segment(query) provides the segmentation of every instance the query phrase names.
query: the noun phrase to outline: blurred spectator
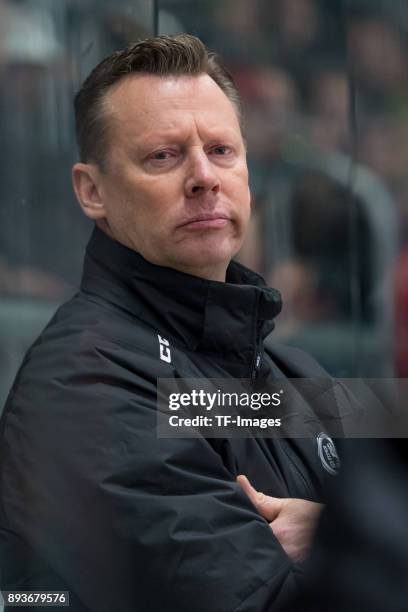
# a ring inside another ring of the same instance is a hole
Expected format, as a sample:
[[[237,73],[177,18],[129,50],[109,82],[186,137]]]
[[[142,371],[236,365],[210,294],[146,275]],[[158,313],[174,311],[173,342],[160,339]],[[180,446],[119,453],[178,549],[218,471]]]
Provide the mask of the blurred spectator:
[[[284,138],[293,126],[297,108],[297,94],[295,84],[286,72],[278,68],[265,66],[254,70],[237,72],[236,81],[243,98],[245,123],[245,130],[248,148],[251,152],[251,156],[259,161],[267,161],[271,164],[281,154]]]
[[[360,161],[368,166],[384,178],[397,197],[401,186],[405,186],[406,182],[408,163],[408,113],[406,118],[395,116],[376,115],[368,118],[362,130],[358,148]]]
[[[322,153],[337,150],[345,153],[350,151],[349,100],[350,95],[348,78],[346,73],[342,68],[321,70],[317,75],[312,77],[309,84],[309,99],[308,103],[310,115],[310,127],[308,131],[311,145]]]
[[[352,305],[349,279],[352,274],[357,274],[359,280],[362,315],[364,320],[370,320],[372,316],[369,305],[370,288],[369,284],[370,272],[370,233],[368,221],[358,200],[350,200],[350,193],[340,184],[322,173],[304,168],[293,186],[290,198],[286,205],[291,228],[292,258],[278,266],[273,267],[268,279],[272,285],[282,288],[284,302],[294,318],[301,326],[315,321],[352,320]],[[358,270],[351,270],[353,263],[348,255],[350,251],[349,214],[349,205],[356,206],[357,233],[360,237],[358,263]]]
[[[347,29],[347,40],[352,70],[357,79],[360,95],[364,95],[364,101],[367,110],[385,111],[395,105],[394,99],[402,95],[405,103],[407,98],[407,49],[403,37],[391,20],[382,15],[367,13],[358,14],[350,19]]]
[[[278,19],[280,27],[282,44],[292,53],[301,52],[310,47],[314,44],[318,35],[320,26],[320,16],[317,5],[315,0],[280,0],[277,4],[279,15]]]
[[[211,24],[207,36],[209,45],[228,60],[229,66],[240,68],[252,65],[255,57],[257,62],[266,59],[269,49],[269,41],[263,36],[258,35],[263,31],[262,14],[262,2],[249,2],[245,0],[225,0],[221,2],[211,2],[206,5],[211,10]]]
[[[280,174],[280,167],[287,143],[296,128],[296,124],[298,120],[298,93],[294,82],[286,71],[274,66],[262,66],[253,70],[243,69],[235,72],[235,79],[242,95],[242,99],[245,121],[243,128],[249,154],[248,162],[250,171],[251,191],[256,205],[260,195],[265,190],[265,181],[269,182],[275,173]]]

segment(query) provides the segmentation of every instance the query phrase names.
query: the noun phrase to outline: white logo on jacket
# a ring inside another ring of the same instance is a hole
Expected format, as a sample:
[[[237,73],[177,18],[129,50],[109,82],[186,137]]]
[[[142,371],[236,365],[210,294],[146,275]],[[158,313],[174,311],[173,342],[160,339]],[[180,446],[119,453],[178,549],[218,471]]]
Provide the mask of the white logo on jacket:
[[[169,346],[169,341],[162,337],[158,334],[159,345],[160,349],[160,359],[168,363],[171,363],[171,354]]]
[[[332,439],[325,433],[321,432],[317,437],[318,455],[321,461],[322,465],[330,474],[335,475],[337,474],[340,468],[341,464],[336,448]]]

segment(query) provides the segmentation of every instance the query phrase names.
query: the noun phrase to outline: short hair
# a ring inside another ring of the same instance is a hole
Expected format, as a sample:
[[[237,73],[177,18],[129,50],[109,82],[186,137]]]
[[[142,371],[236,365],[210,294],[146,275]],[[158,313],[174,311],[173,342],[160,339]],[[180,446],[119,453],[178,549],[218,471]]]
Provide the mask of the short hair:
[[[216,54],[209,52],[200,39],[191,35],[182,34],[175,36],[160,36],[152,37],[132,43],[124,49],[113,53],[97,65],[85,80],[75,97],[74,102],[76,133],[79,155],[82,162],[96,162],[102,169],[106,166],[109,146],[109,126],[105,114],[104,103],[106,94],[112,86],[122,79],[134,73],[162,76],[173,75],[187,75],[198,76],[207,73],[221,89],[233,104],[240,119],[240,98],[232,77],[228,70],[224,67]]]

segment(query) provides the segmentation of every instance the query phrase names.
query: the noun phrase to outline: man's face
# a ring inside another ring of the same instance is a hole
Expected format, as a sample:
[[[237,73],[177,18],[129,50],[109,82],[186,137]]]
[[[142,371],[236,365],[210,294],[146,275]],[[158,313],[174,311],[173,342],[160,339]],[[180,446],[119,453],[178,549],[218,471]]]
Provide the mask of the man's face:
[[[110,139],[107,168],[97,173],[97,186],[103,206],[104,216],[112,237],[139,253],[150,262],[208,278],[224,281],[226,266],[242,244],[250,213],[250,200],[245,148],[236,112],[231,102],[217,85],[208,75],[175,77],[159,77],[151,75],[132,75],[119,83],[106,97],[107,120],[110,127]]]

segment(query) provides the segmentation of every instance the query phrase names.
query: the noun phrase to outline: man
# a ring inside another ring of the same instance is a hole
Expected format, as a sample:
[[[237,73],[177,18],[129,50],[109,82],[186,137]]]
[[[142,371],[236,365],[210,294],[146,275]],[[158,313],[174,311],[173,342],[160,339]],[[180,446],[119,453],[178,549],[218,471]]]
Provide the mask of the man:
[[[74,190],[84,213],[97,223],[86,252],[81,290],[71,301],[62,306],[26,356],[2,417],[0,527],[3,589],[70,591],[71,610],[154,612],[164,609],[187,612],[270,610],[293,592],[300,566],[295,562],[306,554],[311,528],[319,513],[327,467],[319,456],[316,440],[238,439],[160,439],[156,432],[156,386],[158,378],[244,378],[309,377],[325,373],[308,357],[294,350],[265,347],[264,342],[280,309],[279,295],[256,274],[231,260],[242,243],[251,211],[245,147],[240,128],[238,96],[229,74],[195,37],[184,35],[147,39],[107,58],[88,77],[74,101],[81,161],[72,168]],[[256,488],[277,498],[276,519],[283,528],[274,533],[236,481],[237,474],[245,474]]]

